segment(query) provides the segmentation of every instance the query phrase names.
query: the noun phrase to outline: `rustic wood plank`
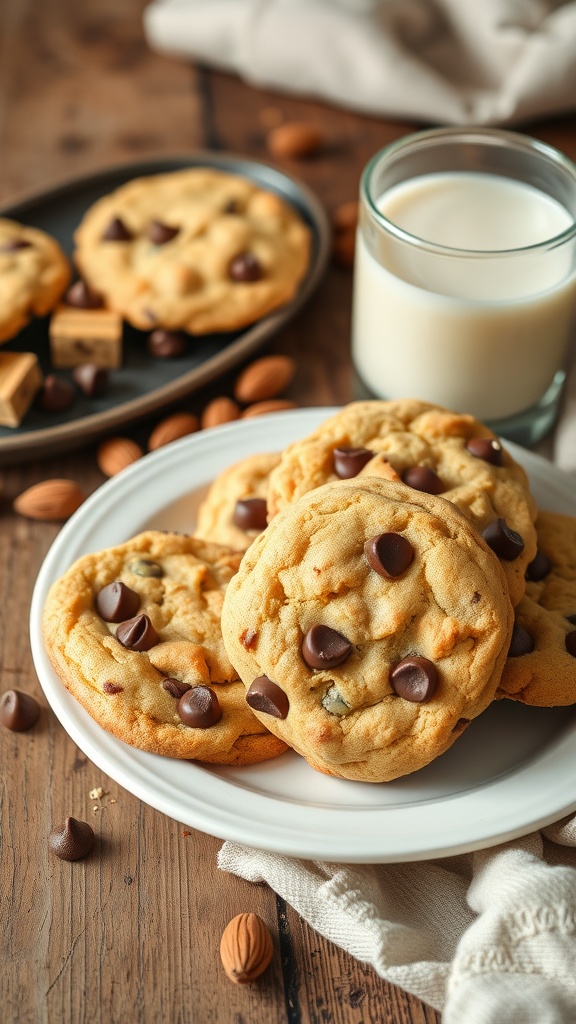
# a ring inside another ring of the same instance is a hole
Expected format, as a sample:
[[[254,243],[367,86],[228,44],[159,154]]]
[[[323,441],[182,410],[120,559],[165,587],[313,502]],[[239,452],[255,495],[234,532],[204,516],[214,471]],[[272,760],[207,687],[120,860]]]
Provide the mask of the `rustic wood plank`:
[[[140,17],[146,0],[134,0],[73,3],[57,0],[38,5],[32,0],[6,0],[0,11],[0,199],[126,160],[180,152],[201,146],[203,135],[201,101],[196,88],[196,73],[189,65],[154,54],[145,44]]]

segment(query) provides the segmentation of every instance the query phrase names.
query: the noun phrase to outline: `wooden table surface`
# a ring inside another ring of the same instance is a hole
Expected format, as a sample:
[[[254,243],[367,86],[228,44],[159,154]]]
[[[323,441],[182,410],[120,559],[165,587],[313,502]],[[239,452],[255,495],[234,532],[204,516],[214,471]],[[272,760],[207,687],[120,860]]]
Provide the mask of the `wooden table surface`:
[[[30,655],[27,620],[35,576],[60,526],[21,518],[12,511],[12,500],[31,484],[52,477],[72,477],[90,494],[103,482],[92,446],[55,457],[0,469],[3,492],[0,518],[0,693],[14,687],[34,694],[42,704],[41,720],[29,733],[2,731],[0,753],[2,796],[0,848],[0,1003],[2,1024],[209,1024],[432,1024],[440,1019],[434,1010],[391,985],[314,932],[267,887],[251,885],[216,869],[219,840],[188,829],[137,800],[94,766],[65,733],[44,699]],[[224,149],[267,160],[266,131],[273,120],[305,120],[322,125],[328,142],[323,153],[311,161],[284,161],[283,168],[307,181],[329,209],[356,196],[361,168],[376,149],[420,126],[377,119],[247,87],[235,78],[155,55],[146,47],[140,24],[144,0],[88,0],[78,5],[66,0],[5,0],[0,10],[0,202],[124,160],[186,152],[196,148]],[[268,351],[292,354],[299,368],[287,395],[302,406],[340,404],[353,398],[349,345],[351,274],[333,266],[308,306],[271,343]],[[258,911],[273,933],[276,956],[261,982],[243,988],[226,981],[218,956],[220,934],[230,918],[242,911]],[[72,864],[58,860],[47,851],[48,832],[68,814],[91,822],[100,841],[90,858]],[[524,128],[576,157],[576,119],[565,118]],[[234,374],[179,405],[198,413],[214,393],[230,394]],[[148,437],[151,421],[128,431],[138,441]],[[98,786],[106,795],[97,802],[88,796]]]

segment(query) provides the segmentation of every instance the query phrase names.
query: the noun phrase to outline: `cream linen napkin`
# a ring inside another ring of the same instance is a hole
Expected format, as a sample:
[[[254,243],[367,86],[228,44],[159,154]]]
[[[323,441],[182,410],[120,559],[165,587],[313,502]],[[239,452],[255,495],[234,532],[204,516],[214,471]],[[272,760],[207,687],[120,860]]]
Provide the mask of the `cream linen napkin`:
[[[371,964],[378,974],[442,1011],[442,1024],[575,1024],[576,1012],[576,817],[529,836],[487,851],[431,862],[359,866],[304,861],[257,851],[227,841],[218,855],[218,866],[253,882],[266,881],[316,930],[366,964]]]
[[[569,0],[154,0],[145,11],[144,22],[148,43],[158,50],[188,57],[235,72],[253,84],[313,97],[361,111],[421,122],[483,124],[512,123],[576,108],[576,3]]]

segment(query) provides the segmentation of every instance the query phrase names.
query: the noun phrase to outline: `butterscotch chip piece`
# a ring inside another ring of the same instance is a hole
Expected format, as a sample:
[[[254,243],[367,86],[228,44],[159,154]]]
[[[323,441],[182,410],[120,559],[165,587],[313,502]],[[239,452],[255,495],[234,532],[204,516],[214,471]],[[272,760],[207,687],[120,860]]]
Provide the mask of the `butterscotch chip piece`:
[[[5,218],[0,218],[0,343],[12,338],[34,317],[44,316],[53,309],[70,281],[70,268],[67,258],[56,241],[43,231]]]
[[[516,534],[520,539],[513,552],[509,546],[501,563],[508,581],[512,603],[517,604],[525,590],[525,570],[536,554],[536,505],[530,493],[527,475],[487,427],[470,415],[457,414],[438,406],[416,400],[407,399],[402,401],[370,401],[351,403],[305,438],[288,447],[271,475],[268,499],[269,518],[311,489],[340,478],[336,453],[361,449],[372,454],[359,469],[360,476],[390,477],[393,473],[413,487],[415,495],[421,492],[437,493],[457,506],[480,532],[497,530],[496,523],[500,520],[501,531]],[[472,439],[487,439],[500,447],[496,464],[493,445],[480,449],[468,446]]]
[[[364,477],[333,482],[309,492],[279,513],[245,553],[238,574],[231,580],[224,600],[222,630],[228,654],[246,686],[247,700],[258,719],[323,773],[380,783],[419,769],[448,748],[462,731],[461,720],[473,720],[493,700],[508,652],[514,622],[505,575],[497,558],[461,511],[442,497],[418,492],[399,482]]]
[[[193,168],[134,180],[94,203],[76,231],[76,261],[86,281],[105,298],[106,304],[139,329],[183,330],[195,334],[234,330],[254,321],[293,299],[310,261],[311,232],[294,208],[279,196],[260,188],[248,179],[209,168]],[[123,230],[119,233],[116,221],[120,220]]]
[[[18,427],[42,385],[43,377],[37,357],[34,353],[0,352],[0,425],[12,427]]]
[[[535,706],[564,706],[576,703],[576,658],[569,638],[576,625],[576,518],[548,511],[539,511],[536,525],[538,550],[536,556],[526,569],[526,593],[516,610],[516,622],[510,653],[503,672],[498,694]]]
[[[264,453],[247,457],[224,471],[214,481],[199,508],[195,536],[213,542],[223,544],[235,550],[245,551],[266,525],[265,507],[270,472],[278,462],[280,456],[275,453]],[[261,518],[249,520],[247,515],[238,515],[239,506],[244,512],[247,502],[261,502],[264,507]]]
[[[83,309],[60,305],[52,316],[49,329],[51,361],[56,368],[69,368],[89,363],[108,369],[115,369],[122,365],[122,317],[117,313],[108,309]]]
[[[159,754],[219,764],[251,764],[281,754],[286,744],[269,733],[245,704],[244,689],[226,653],[221,635],[220,616],[225,589],[242,556],[224,547],[181,535],[148,531],[123,544],[79,559],[50,589],[43,615],[43,639],[50,659],[63,684],[102,727],[133,746]],[[118,622],[119,611],[110,614],[109,589],[113,585],[137,598],[126,606],[127,621]],[[198,701],[189,695],[192,689],[199,688]]]

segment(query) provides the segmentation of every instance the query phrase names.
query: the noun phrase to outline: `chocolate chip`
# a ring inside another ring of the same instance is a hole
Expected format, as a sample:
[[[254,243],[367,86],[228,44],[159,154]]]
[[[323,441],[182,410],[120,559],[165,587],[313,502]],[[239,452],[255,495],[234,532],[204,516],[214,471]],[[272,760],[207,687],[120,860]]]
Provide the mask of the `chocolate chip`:
[[[248,650],[255,649],[258,637],[258,632],[254,630],[250,629],[245,629],[240,636],[240,643]]]
[[[32,727],[38,719],[40,712],[39,703],[30,695],[17,690],[7,690],[0,700],[0,723],[6,728],[12,731],[24,731]]]
[[[524,548],[524,543],[521,535],[509,527],[503,518],[497,518],[488,525],[481,534],[488,545],[495,553],[498,557],[507,561],[511,561],[517,558],[522,552]]]
[[[224,207],[223,212],[229,214],[236,214],[241,212],[241,205],[239,199],[232,198],[226,202]]]
[[[364,448],[352,448],[340,447],[333,450],[333,460],[334,470],[337,476],[341,479],[349,479],[358,475],[363,468],[374,456],[374,452]]]
[[[163,680],[162,685],[163,689],[178,700],[191,688],[189,684],[186,684],[172,678],[167,678]]]
[[[352,649],[352,644],[347,638],[337,631],[325,625],[317,624],[308,631],[303,640],[301,649],[302,657],[309,667],[317,669],[327,669],[335,667],[343,663],[348,657]]]
[[[179,227],[170,226],[154,219],[149,225],[148,234],[151,241],[156,245],[163,245],[172,240],[180,231]]]
[[[390,532],[375,536],[366,541],[364,548],[365,556],[371,568],[380,575],[388,579],[397,578],[405,572],[412,562],[414,554],[413,546],[405,537],[397,533]]]
[[[147,350],[153,357],[166,359],[179,357],[185,354],[188,346],[186,338],[182,332],[164,330],[159,328],[152,332],[147,339]]]
[[[163,567],[159,564],[152,560],[141,558],[131,560],[127,568],[136,575],[147,578],[161,578],[165,575]]]
[[[95,841],[95,836],[92,828],[87,822],[79,821],[72,817],[67,817],[64,822],[50,833],[48,844],[51,852],[61,859],[69,861],[75,861],[84,857],[92,851]]]
[[[84,363],[75,367],[72,372],[72,378],[74,382],[87,397],[97,397],[103,395],[107,389],[108,381],[108,370],[94,363]]]
[[[285,692],[275,683],[266,676],[262,675],[253,680],[246,694],[246,700],[249,706],[253,709],[280,719],[286,719],[289,709],[289,701]]]
[[[565,642],[566,650],[571,656],[576,657],[576,630],[570,632],[566,635]]]
[[[102,619],[107,622],[118,623],[123,622],[135,615],[140,607],[140,595],[120,581],[115,581],[103,588],[97,595],[95,601],[96,610]]]
[[[436,666],[426,658],[419,656],[408,656],[396,664],[390,673],[390,682],[395,693],[404,699],[413,702],[428,702],[434,694],[438,681],[438,676]]]
[[[179,700],[178,713],[182,721],[187,725],[195,728],[206,729],[216,724],[222,718],[222,710],[215,691],[207,686],[199,685],[187,690]]]
[[[32,247],[32,242],[26,239],[20,238],[14,238],[3,242],[0,246],[0,251],[5,252],[11,252]]]
[[[233,281],[240,282],[253,282],[262,278],[263,274],[262,266],[256,256],[250,252],[243,252],[232,258],[228,267],[229,276]]]
[[[538,550],[536,555],[532,562],[528,565],[525,575],[526,580],[533,582],[541,581],[548,575],[552,567],[552,563],[543,553]]]
[[[514,623],[510,645],[508,652],[508,657],[518,657],[530,653],[534,650],[535,643],[532,637],[525,627],[518,623]]]
[[[466,447],[470,454],[491,464],[497,466],[502,466],[504,461],[502,446],[498,440],[487,438],[472,438],[466,443]]]
[[[143,613],[137,616],[121,623],[116,630],[116,637],[123,646],[131,650],[141,652],[149,650],[158,643],[159,637],[148,616]]]
[[[566,618],[571,624],[576,625],[576,613],[565,616]]]
[[[123,687],[109,681],[105,681],[102,686],[102,691],[108,694],[113,695],[123,692]]]
[[[127,241],[131,240],[133,236],[120,217],[112,218],[102,236],[102,240],[111,241]]]
[[[236,526],[243,530],[254,530],[263,531],[267,525],[267,507],[266,500],[261,498],[252,498],[250,499],[239,499],[236,503],[233,515],[233,521]]]
[[[64,301],[69,306],[82,309],[95,309],[102,308],[104,303],[101,295],[90,287],[85,281],[79,280],[72,285],[66,292]]]
[[[76,394],[75,390],[70,382],[55,375],[48,375],[45,379],[39,392],[37,398],[37,404],[40,410],[47,413],[60,413],[65,411],[73,405],[76,399]]]
[[[406,469],[402,474],[402,479],[405,484],[419,491],[431,494],[439,494],[445,491],[444,485],[434,470],[425,466],[414,466]]]

